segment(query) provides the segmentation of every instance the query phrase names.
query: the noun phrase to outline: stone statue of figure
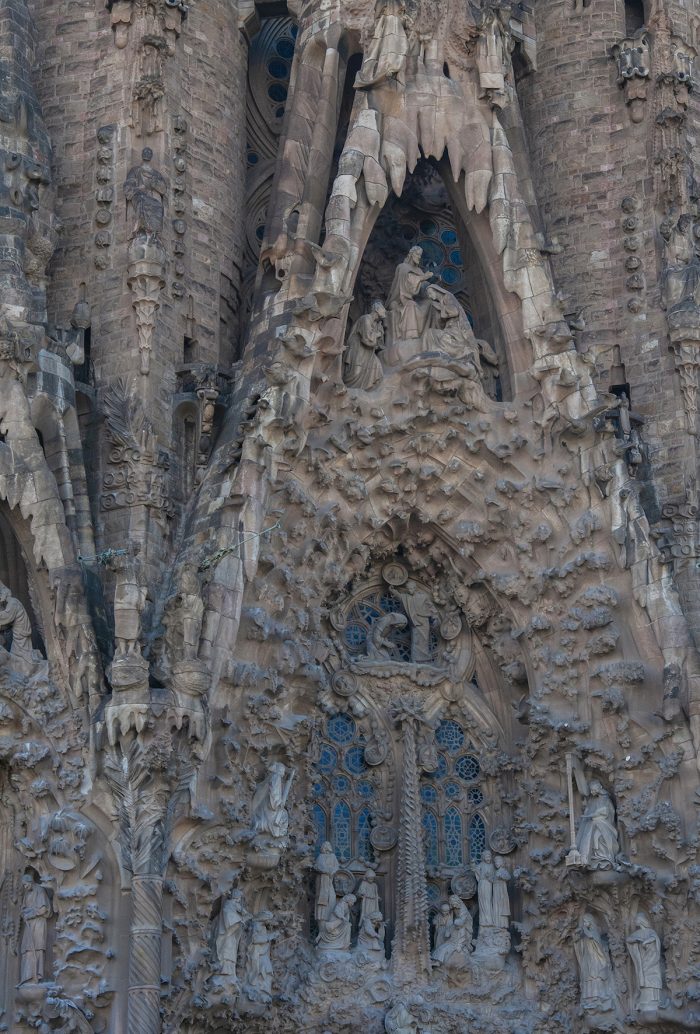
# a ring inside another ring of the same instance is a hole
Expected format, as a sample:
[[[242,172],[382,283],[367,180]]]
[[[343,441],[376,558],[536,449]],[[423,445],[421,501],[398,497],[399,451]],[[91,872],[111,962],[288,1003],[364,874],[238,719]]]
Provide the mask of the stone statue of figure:
[[[493,102],[505,89],[505,76],[507,65],[507,57],[506,46],[498,11],[492,8],[486,11],[477,43],[476,54],[477,67],[479,78],[480,96],[490,96]]]
[[[396,346],[398,342],[420,339],[424,332],[431,307],[431,300],[421,297],[424,284],[433,278],[433,273],[424,273],[421,267],[422,249],[415,245],[409,251],[405,260],[397,267],[390,291],[387,305],[391,335],[391,343],[387,351],[387,359],[391,365],[395,365],[402,357]]]
[[[695,307],[700,301],[700,260],[696,254],[692,234],[693,223],[692,216],[684,212],[677,221],[675,215],[663,221],[660,227],[660,233],[664,242],[664,268],[661,281],[662,295],[664,306],[669,313],[688,307]]]
[[[488,850],[484,850],[480,862],[473,867],[478,883],[478,904],[480,929],[487,927],[497,927],[498,925],[494,909],[494,884],[496,880],[496,870],[492,860],[492,853]]]
[[[439,616],[431,595],[413,579],[408,579],[404,585],[394,588],[394,592],[400,599],[404,609],[409,618],[411,627],[411,662],[418,664],[431,662],[431,619],[437,620]]]
[[[153,151],[147,147],[142,150],[142,165],[130,168],[124,184],[124,193],[133,222],[129,234],[130,240],[140,236],[160,235],[163,229],[164,213],[164,200],[168,191],[168,182],[162,174],[152,167]]]
[[[336,894],[333,879],[340,867],[339,863],[330,843],[326,841],[322,845],[315,863],[315,869],[318,875],[315,909],[315,917],[317,922],[326,919],[331,915],[336,903]]]
[[[358,950],[365,952],[370,960],[376,964],[380,964],[386,958],[385,947],[386,925],[380,910],[366,915],[364,919],[360,919],[357,944]]]
[[[387,1013],[385,1017],[384,1024],[386,1034],[417,1034],[418,1029],[417,1024],[412,1015],[404,1004],[400,1002],[393,1005]]]
[[[182,571],[177,602],[181,613],[182,633],[182,645],[183,657],[188,660],[193,660],[197,659],[204,615],[204,603],[202,597],[201,586],[194,567],[186,564]]]
[[[240,943],[245,923],[250,917],[243,903],[243,897],[240,889],[232,889],[222,904],[218,922],[216,940],[216,952],[222,974],[236,979]]]
[[[266,923],[273,918],[269,913],[261,913],[253,922],[251,938],[248,948],[245,971],[245,983],[248,994],[256,1000],[267,1003],[272,1001],[272,984],[273,970],[270,954],[271,944],[274,939],[275,933],[268,931]]]
[[[111,567],[116,573],[116,580],[114,596],[114,616],[116,651],[115,656],[140,655],[141,617],[147,601],[147,588],[142,579],[141,566],[138,557],[140,546],[132,542],[127,548],[124,554],[114,556],[111,561]]]
[[[438,963],[446,963],[455,953],[469,954],[472,948],[473,936],[473,922],[470,912],[462,900],[456,895],[450,895],[447,905],[443,905],[440,913],[436,920],[436,932],[435,945],[432,955],[433,960]]]
[[[661,941],[651,926],[649,918],[641,912],[636,917],[636,928],[627,939],[627,946],[634,965],[639,991],[637,1002],[637,1010],[653,1010],[659,1008],[663,984],[661,968]]]
[[[387,312],[381,302],[375,301],[369,314],[361,316],[354,325],[349,335],[344,357],[344,383],[349,387],[365,390],[370,390],[382,380],[383,368],[377,354],[384,345],[384,321]]]
[[[590,783],[588,802],[582,818],[576,841],[576,847],[580,855],[582,864],[594,868],[610,868],[614,866],[619,850],[618,834],[615,824],[615,812],[611,799],[600,783],[596,779]]]
[[[357,896],[361,902],[360,919],[360,926],[366,918],[378,912],[381,914],[379,902],[379,891],[374,870],[368,868],[357,890]]]
[[[403,0],[378,0],[375,15],[376,20],[372,38],[365,50],[362,67],[356,78],[354,86],[358,89],[374,86],[390,78],[403,82],[408,49],[408,42],[404,25],[405,8]]]
[[[589,914],[584,914],[575,938],[574,946],[580,972],[581,1006],[584,1011],[598,1013],[610,1011],[615,1008],[615,995],[613,987],[613,973],[608,949],[593,917]]]
[[[676,663],[672,663],[665,666],[663,670],[663,698],[661,711],[656,713],[666,722],[671,723],[679,721],[682,717],[683,713],[681,702],[682,676],[680,666]]]
[[[285,785],[284,778],[287,771],[285,766],[278,762],[272,762],[268,767],[266,776],[256,789],[252,804],[253,827],[254,831],[268,834],[275,839],[281,839],[287,836],[289,821],[286,803],[295,773],[290,774]]]
[[[508,890],[508,882],[510,878],[510,873],[507,868],[503,857],[497,855],[494,859],[495,869],[495,878],[493,886],[493,912],[496,926],[508,930],[510,923],[510,904]]]
[[[31,641],[32,630],[28,615],[22,603],[12,595],[8,587],[0,581],[0,629],[10,628],[12,633],[12,641],[9,654],[14,658],[24,662],[33,663],[37,656],[32,648]]]
[[[454,295],[440,287],[433,285],[427,288],[426,294],[432,305],[430,316],[431,327],[425,333],[425,349],[439,351],[458,359],[462,359],[472,364],[475,379],[481,379],[481,371],[479,346],[466,313]]]
[[[321,954],[340,952],[346,953],[350,950],[352,931],[351,909],[357,900],[354,894],[347,894],[336,903],[328,918],[319,921],[319,930],[316,940],[317,947]]]
[[[48,895],[44,888],[33,880],[31,873],[25,873],[22,878],[22,901],[21,908],[22,930],[20,946],[20,984],[34,984],[42,982],[44,978],[48,919],[51,914],[51,907]]]

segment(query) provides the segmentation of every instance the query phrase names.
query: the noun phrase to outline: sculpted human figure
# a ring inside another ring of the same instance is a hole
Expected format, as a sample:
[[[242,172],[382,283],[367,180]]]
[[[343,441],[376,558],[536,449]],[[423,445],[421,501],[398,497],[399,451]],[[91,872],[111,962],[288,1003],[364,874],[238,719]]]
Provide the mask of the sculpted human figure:
[[[268,767],[266,776],[256,789],[252,805],[253,828],[256,832],[265,833],[276,839],[281,839],[287,836],[289,823],[289,816],[285,805],[294,776],[292,771],[285,784],[284,778],[287,772],[286,766],[278,762],[272,762]]]
[[[508,930],[510,923],[510,904],[508,890],[508,882],[510,878],[510,874],[505,864],[505,860],[500,856],[496,856],[494,860],[495,868],[495,878],[493,886],[493,912],[496,926]]]
[[[365,51],[362,67],[355,80],[355,88],[365,88],[376,85],[390,78],[394,78],[402,82],[408,53],[408,42],[404,26],[405,8],[403,0],[377,0],[375,15],[376,20],[372,38]]]
[[[322,919],[319,923],[319,930],[316,941],[320,953],[348,952],[351,944],[352,928],[352,923],[350,911],[356,900],[355,895],[349,894],[337,901],[328,919]]]
[[[583,865],[598,868],[609,868],[614,865],[619,851],[618,833],[615,824],[615,812],[611,799],[600,783],[595,780],[590,783],[588,802],[582,818],[576,841],[576,845]]]
[[[222,905],[218,923],[216,941],[216,950],[221,973],[235,979],[237,975],[237,965],[241,939],[245,923],[250,917],[244,905],[241,889],[232,889]]]
[[[399,1002],[394,1005],[386,1014],[384,1023],[386,1034],[417,1034],[417,1023],[407,1008],[403,1003]]]
[[[36,656],[31,644],[31,625],[26,610],[19,600],[13,597],[8,587],[0,581],[0,629],[10,628],[12,632],[12,641],[10,649],[11,656],[22,661],[33,662]]]
[[[383,368],[377,354],[384,345],[384,321],[387,312],[381,302],[375,301],[369,314],[363,315],[355,323],[350,333],[344,356],[344,383],[349,387],[370,391],[383,377]]]
[[[496,871],[492,859],[492,853],[488,850],[484,850],[480,862],[473,867],[478,883],[478,903],[480,928],[489,927],[494,927],[498,926],[494,909],[494,885],[496,877]]]
[[[589,914],[584,914],[575,938],[574,946],[580,972],[581,1006],[585,1012],[605,1012],[615,1009],[615,997],[613,987],[613,973],[608,949],[593,917]]]
[[[326,841],[322,845],[315,863],[315,869],[318,874],[315,910],[315,917],[317,922],[328,918],[334,909],[336,902],[336,894],[333,882],[333,878],[340,867],[339,863],[330,843]]]
[[[395,594],[399,597],[404,608],[409,617],[411,628],[411,661],[418,664],[431,662],[431,619],[435,621],[438,617],[438,613],[430,594],[413,579],[408,579],[405,584],[394,589]]]
[[[462,900],[456,895],[451,895],[443,909],[448,909],[447,913],[441,909],[440,918],[440,925],[437,929],[435,947],[432,954],[433,960],[438,963],[446,963],[455,953],[469,954],[472,948],[473,932],[473,922],[470,912]]]
[[[661,968],[661,943],[646,914],[640,913],[636,917],[636,927],[627,939],[627,945],[634,965],[639,993],[637,1000],[637,1010],[651,1010],[659,1008],[663,983]]]
[[[394,612],[383,615],[373,622],[367,642],[367,658],[374,660],[389,660],[396,659],[396,646],[389,637],[392,629],[397,628],[404,629],[407,623],[407,616]]]
[[[267,929],[266,923],[272,918],[269,913],[261,913],[253,923],[250,943],[248,947],[245,974],[245,982],[247,991],[257,1000],[264,1002],[270,1002],[272,998],[272,984],[273,970],[270,954],[271,944],[274,939],[275,934]]]
[[[142,150],[142,165],[130,168],[124,184],[124,193],[133,222],[129,235],[130,239],[144,235],[161,234],[163,229],[164,209],[164,200],[168,191],[168,182],[162,174],[152,167],[153,151],[147,147]]]
[[[397,267],[390,291],[387,306],[391,336],[391,344],[387,352],[387,360],[394,366],[401,357],[394,345],[401,341],[420,339],[424,331],[432,302],[421,296],[424,284],[433,279],[433,274],[424,272],[421,267],[422,249],[415,245],[409,251],[405,260]]]
[[[433,921],[434,931],[434,944],[432,957],[438,961],[442,961],[438,954],[447,942],[449,938],[453,923],[452,911],[448,903],[443,903],[440,908]]]
[[[22,903],[21,908],[22,930],[20,946],[20,984],[30,984],[39,983],[44,980],[45,960],[47,941],[47,921],[51,914],[51,908],[48,894],[42,886],[36,883],[30,873],[25,873],[22,878]]]
[[[373,869],[367,869],[364,876],[360,882],[357,892],[357,896],[361,902],[360,919],[360,926],[367,917],[377,913],[381,913],[379,902],[379,888],[376,881],[376,875]]]
[[[385,944],[386,926],[381,912],[377,910],[360,919],[357,944],[358,950],[365,952],[372,963],[379,964],[385,957]]]
[[[115,555],[111,561],[111,567],[116,573],[116,581],[114,595],[115,656],[140,655],[141,617],[147,601],[147,588],[141,577],[141,566],[137,556],[141,547],[137,544],[130,544],[123,555]]]

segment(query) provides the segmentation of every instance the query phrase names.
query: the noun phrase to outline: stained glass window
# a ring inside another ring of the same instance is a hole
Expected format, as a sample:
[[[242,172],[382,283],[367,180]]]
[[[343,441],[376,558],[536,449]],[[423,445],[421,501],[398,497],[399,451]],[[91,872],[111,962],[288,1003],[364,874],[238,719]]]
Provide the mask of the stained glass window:
[[[439,857],[438,846],[438,826],[437,819],[432,811],[424,810],[422,820],[424,835],[425,858],[428,865],[434,866],[438,864]]]
[[[324,839],[329,839],[340,862],[345,865],[354,861],[374,863],[374,854],[370,839],[373,816],[373,800],[376,794],[377,773],[369,768],[364,758],[365,738],[356,721],[348,714],[338,713],[326,721],[321,731],[315,765],[316,777],[312,784],[312,796],[328,802],[328,813],[318,804],[313,805],[313,817],[317,830],[322,822],[325,831],[330,825],[330,835],[326,834]]]
[[[480,782],[482,775],[479,759],[460,724],[451,718],[440,723],[434,735],[439,749],[437,769],[422,776],[420,793],[423,806],[423,822],[426,862],[429,867],[436,867],[441,864],[450,867],[459,867],[470,861],[478,861],[486,844],[486,829],[482,816],[475,811],[483,805],[484,797]]]

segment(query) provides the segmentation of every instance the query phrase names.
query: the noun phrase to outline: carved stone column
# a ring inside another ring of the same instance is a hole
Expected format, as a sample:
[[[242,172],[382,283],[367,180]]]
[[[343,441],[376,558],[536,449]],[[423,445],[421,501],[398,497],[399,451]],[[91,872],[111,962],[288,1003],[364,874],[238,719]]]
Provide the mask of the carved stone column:
[[[418,701],[404,700],[394,704],[392,716],[401,729],[403,752],[403,775],[401,792],[398,873],[398,901],[396,929],[392,950],[394,965],[398,974],[407,979],[422,978],[431,972],[426,870],[423,846],[422,822],[417,751],[417,732],[423,721],[422,705]]]
[[[682,401],[689,433],[695,436],[698,411],[698,370],[700,366],[700,310],[694,307],[669,313],[668,319],[671,347],[674,354],[676,368],[679,374]]]

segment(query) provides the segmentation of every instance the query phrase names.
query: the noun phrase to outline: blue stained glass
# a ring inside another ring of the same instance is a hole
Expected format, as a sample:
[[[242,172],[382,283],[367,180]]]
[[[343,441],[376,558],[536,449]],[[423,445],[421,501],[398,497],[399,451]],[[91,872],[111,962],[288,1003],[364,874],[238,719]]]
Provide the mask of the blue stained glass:
[[[264,237],[265,229],[264,225],[256,227],[255,234],[256,238],[260,241],[262,241]]]
[[[327,840],[327,820],[325,812],[320,805],[314,804],[312,810],[312,817],[314,826],[316,833],[316,853],[318,853],[322,844]]]
[[[290,27],[289,32],[293,39],[297,39],[296,38],[298,34],[298,26],[294,24]]]
[[[268,72],[274,79],[285,80],[289,78],[290,70],[289,65],[284,61],[277,59],[273,59],[268,62]]]
[[[345,767],[351,773],[357,775],[362,774],[367,768],[364,758],[364,748],[360,746],[356,746],[349,749],[345,754]]]
[[[446,864],[452,866],[463,865],[462,822],[461,816],[455,807],[450,807],[445,814],[444,821],[445,859]]]
[[[270,99],[276,102],[282,102],[287,100],[287,89],[280,83],[273,83],[268,88],[267,92]]]
[[[363,781],[358,783],[356,788],[358,795],[364,798],[369,798],[374,796],[374,788],[369,782]]]
[[[344,636],[347,646],[351,649],[357,650],[362,648],[366,642],[367,636],[367,630],[358,624],[354,623],[346,626],[344,632]]]
[[[486,832],[484,822],[480,815],[476,814],[471,820],[469,824],[469,829],[470,857],[472,862],[479,862],[486,845]]]
[[[441,270],[441,277],[444,283],[451,285],[453,285],[459,282],[461,278],[461,274],[458,270],[451,266],[447,266]]]
[[[332,823],[332,843],[336,856],[341,863],[348,863],[351,859],[351,816],[349,807],[343,800],[334,805]]]
[[[336,743],[343,745],[349,744],[354,738],[356,729],[355,722],[348,716],[344,714],[339,714],[328,720],[327,726],[327,734],[330,739]]]
[[[247,151],[247,159],[248,165],[254,166],[259,161],[259,157],[257,153],[253,151]]]
[[[320,797],[325,795],[325,785],[321,782],[314,782],[312,789],[314,796]]]
[[[340,775],[333,777],[332,784],[333,790],[338,793],[343,793],[347,792],[350,786],[350,782],[347,777]]]
[[[422,820],[426,861],[428,865],[438,865],[438,825],[436,817],[431,811],[425,811]]]
[[[441,896],[441,891],[439,887],[435,884],[428,882],[427,885],[427,892],[428,902],[437,904],[440,900]]]
[[[471,755],[466,755],[459,758],[455,765],[455,772],[459,778],[467,782],[473,781],[479,777],[480,773],[480,766],[477,758]]]
[[[447,773],[448,768],[447,761],[444,755],[440,754],[438,756],[438,763],[436,769],[432,772],[424,774],[426,779],[443,779]]]
[[[357,857],[367,862],[372,862],[374,858],[370,839],[371,829],[371,815],[369,809],[363,808],[359,813],[357,817]]]
[[[317,767],[323,774],[330,774],[336,768],[338,760],[337,752],[333,748],[328,745],[324,744],[321,751]]]
[[[454,230],[450,229],[444,229],[441,234],[441,239],[444,244],[449,245],[455,244],[457,241],[457,234]]]
[[[436,787],[427,785],[421,788],[421,798],[426,803],[436,803],[438,796]]]
[[[455,249],[450,252],[449,257],[450,262],[459,267],[462,263],[462,257],[460,249]]]
[[[464,742],[464,733],[458,723],[452,720],[444,720],[440,724],[436,732],[436,740],[441,747],[445,748],[451,753],[456,753],[462,746]]]
[[[404,613],[403,607],[399,599],[391,595],[387,594],[380,597],[380,605],[383,611],[387,613],[395,613],[397,612]]]
[[[277,41],[275,48],[278,54],[283,58],[290,60],[294,54],[294,44],[291,40],[283,38]]]
[[[445,784],[445,792],[448,797],[449,798],[453,799],[459,796],[461,791],[459,785],[453,781],[450,781]]]
[[[470,804],[474,806],[480,806],[483,802],[483,793],[480,787],[472,787],[468,789],[467,798]]]
[[[275,114],[276,118],[280,119],[284,116],[285,110],[284,106],[280,106],[275,110]]]
[[[428,220],[423,220],[420,224],[420,228],[421,232],[427,236],[433,236],[437,234],[438,229],[437,225],[434,221]]]

